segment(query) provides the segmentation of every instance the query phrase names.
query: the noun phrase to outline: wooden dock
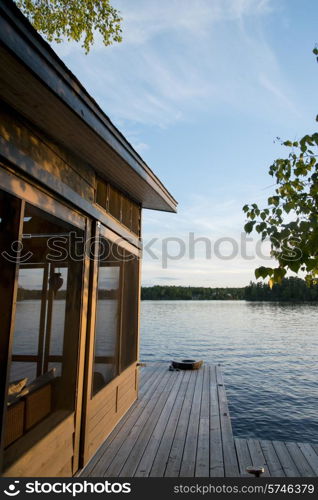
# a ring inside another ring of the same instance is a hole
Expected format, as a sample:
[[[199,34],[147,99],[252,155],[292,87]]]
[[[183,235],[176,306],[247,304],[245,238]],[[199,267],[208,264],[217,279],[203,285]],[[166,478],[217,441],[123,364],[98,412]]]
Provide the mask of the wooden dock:
[[[265,470],[264,476],[281,477],[318,476],[318,445],[311,445],[307,443],[289,443],[251,439],[236,439],[233,435],[222,371],[220,366],[204,365],[199,371],[168,371],[169,363],[149,363],[141,372],[141,380],[139,398],[109,436],[82,472],[80,476],[101,477],[238,477],[246,476],[246,467],[250,465],[264,466]]]

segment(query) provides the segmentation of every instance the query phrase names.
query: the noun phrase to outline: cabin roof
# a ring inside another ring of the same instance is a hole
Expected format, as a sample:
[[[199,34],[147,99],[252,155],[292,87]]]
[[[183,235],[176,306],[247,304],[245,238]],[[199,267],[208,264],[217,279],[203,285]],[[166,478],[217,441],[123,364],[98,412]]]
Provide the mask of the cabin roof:
[[[0,4],[0,63],[1,67],[0,82],[0,96],[15,109],[56,141],[77,154],[100,175],[141,204],[145,208],[172,212],[176,212],[177,202],[124,136],[115,126],[70,70],[66,66],[49,45],[36,31],[11,0],[6,0]]]

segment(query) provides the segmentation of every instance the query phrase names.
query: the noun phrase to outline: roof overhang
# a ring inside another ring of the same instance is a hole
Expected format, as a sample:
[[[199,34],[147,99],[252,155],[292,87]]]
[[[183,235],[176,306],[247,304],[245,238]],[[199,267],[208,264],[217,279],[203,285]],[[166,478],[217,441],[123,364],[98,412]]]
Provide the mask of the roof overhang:
[[[0,5],[0,97],[21,114],[57,142],[75,152],[97,172],[138,202],[145,208],[172,212],[176,212],[177,202],[161,182],[87,92],[81,84],[38,33],[32,27],[13,2],[7,0]]]

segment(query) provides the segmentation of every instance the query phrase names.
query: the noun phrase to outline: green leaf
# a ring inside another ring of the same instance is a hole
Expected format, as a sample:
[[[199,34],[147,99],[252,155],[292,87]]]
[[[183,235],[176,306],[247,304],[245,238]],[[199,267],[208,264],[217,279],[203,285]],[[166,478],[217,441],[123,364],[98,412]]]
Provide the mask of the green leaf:
[[[249,234],[250,233],[253,231],[254,223],[255,225],[256,221],[251,221],[247,223],[246,223],[244,227],[245,232]]]
[[[287,271],[284,268],[280,267],[275,269],[274,270],[273,279],[275,283],[281,284],[282,280],[286,274]]]
[[[271,205],[278,206],[279,204],[279,200],[280,200],[279,196],[273,196],[268,198],[268,204]]]
[[[60,44],[63,39],[69,40],[80,41],[87,54],[94,42],[95,31],[99,33],[105,46],[121,41],[121,22],[122,20],[118,11],[110,4],[110,0],[16,0],[17,5],[33,25],[35,29],[42,33],[50,42],[54,41]]]
[[[273,269],[271,268],[269,268],[262,266],[255,270],[255,275],[256,279],[260,278],[260,277],[264,279],[268,276],[272,276],[273,272]]]

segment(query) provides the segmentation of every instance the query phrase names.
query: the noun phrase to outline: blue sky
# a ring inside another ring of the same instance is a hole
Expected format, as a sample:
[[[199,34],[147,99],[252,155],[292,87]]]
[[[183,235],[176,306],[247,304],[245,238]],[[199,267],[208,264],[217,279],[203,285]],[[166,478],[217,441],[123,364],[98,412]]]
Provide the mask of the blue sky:
[[[112,4],[122,12],[124,42],[105,48],[98,39],[88,56],[75,42],[54,45],[55,50],[159,177],[179,202],[178,215],[144,211],[143,234],[145,245],[155,239],[145,252],[143,266],[143,283],[209,286],[241,286],[253,279],[254,268],[269,261],[255,254],[256,241],[247,243],[248,259],[242,255],[241,234],[245,219],[241,209],[246,202],[265,203],[273,188],[273,179],[266,173],[273,159],[284,154],[282,147],[273,141],[277,137],[294,139],[314,130],[317,108],[317,65],[311,51],[317,42],[318,4],[315,0],[155,0],[113,0]],[[210,256],[207,240],[196,243],[193,257],[189,258],[189,234],[209,240],[211,247]],[[261,252],[268,258],[268,244]]]

